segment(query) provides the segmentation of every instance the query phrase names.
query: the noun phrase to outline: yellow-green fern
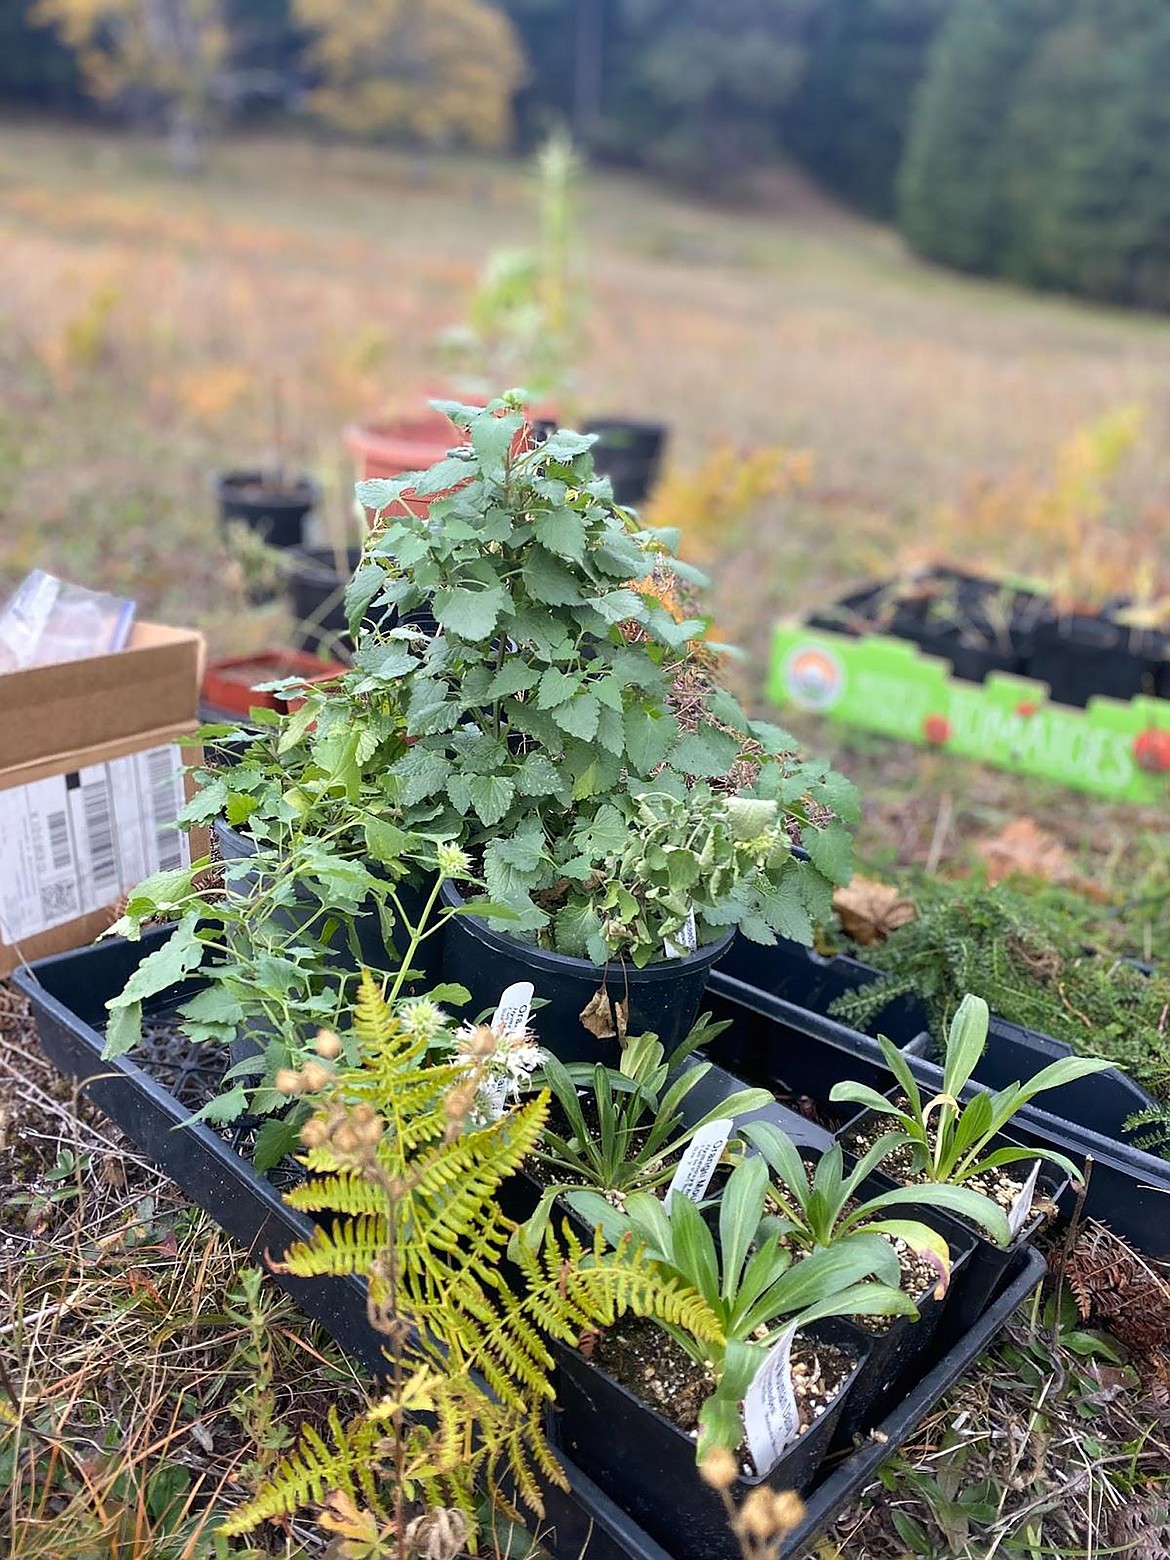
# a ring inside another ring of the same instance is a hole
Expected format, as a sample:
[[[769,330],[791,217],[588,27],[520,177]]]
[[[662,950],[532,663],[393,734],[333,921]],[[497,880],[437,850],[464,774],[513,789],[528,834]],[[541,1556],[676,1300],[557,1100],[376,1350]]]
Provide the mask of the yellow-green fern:
[[[552,1395],[550,1338],[571,1345],[585,1330],[609,1325],[627,1310],[661,1319],[714,1342],[719,1322],[700,1296],[667,1279],[638,1248],[583,1244],[566,1225],[560,1236],[550,1229],[539,1251],[518,1243],[521,1283],[512,1291],[500,1265],[516,1225],[501,1211],[495,1194],[533,1151],[547,1118],[548,1098],[543,1093],[484,1127],[468,1128],[475,1091],[474,1062],[429,1063],[427,1040],[407,1005],[393,1013],[368,975],[362,982],[355,1023],[364,1065],[336,1079],[306,1131],[312,1180],[286,1195],[295,1208],[336,1216],[286,1253],[281,1270],[300,1277],[362,1276],[370,1287],[371,1317],[386,1335],[392,1380],[390,1393],[350,1427],[331,1417],[328,1439],[308,1428],[258,1496],[234,1514],[224,1531],[234,1534],[340,1491],[376,1513],[401,1521],[406,1510],[443,1503],[473,1514],[476,1482],[496,1493],[505,1478],[524,1502],[539,1513],[542,1481],[563,1482],[563,1475],[543,1435],[543,1408]]]

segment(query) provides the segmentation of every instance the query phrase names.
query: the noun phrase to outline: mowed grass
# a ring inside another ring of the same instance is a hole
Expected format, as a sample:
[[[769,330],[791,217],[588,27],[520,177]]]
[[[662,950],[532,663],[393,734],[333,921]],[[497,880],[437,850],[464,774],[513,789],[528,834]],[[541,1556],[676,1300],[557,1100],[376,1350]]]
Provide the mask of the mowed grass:
[[[177,181],[158,146],[108,134],[18,124],[0,132],[0,585],[36,564],[137,597],[144,612],[204,625],[217,649],[245,648],[274,631],[274,614],[243,614],[238,580],[217,541],[207,481],[215,468],[271,459],[278,402],[286,457],[325,479],[334,516],[346,517],[349,474],[338,431],[351,416],[410,408],[443,382],[435,338],[462,316],[479,267],[493,247],[529,242],[535,219],[528,169],[517,163],[428,158],[272,136],[220,144],[203,178]],[[1060,440],[1107,410],[1136,401],[1149,408],[1149,435],[1128,471],[1126,503],[1154,502],[1170,476],[1166,389],[1170,379],[1170,321],[1079,306],[948,275],[912,260],[891,232],[845,215],[791,174],[769,179],[753,211],[698,204],[633,176],[597,174],[582,189],[581,262],[592,296],[578,398],[584,411],[650,417],[671,425],[674,461],[693,466],[721,442],[806,448],[814,455],[813,483],[796,499],[775,504],[715,559],[726,579],[719,624],[760,654],[773,616],[860,572],[880,516],[909,536],[929,533],[932,513],[974,478],[1047,463]]]

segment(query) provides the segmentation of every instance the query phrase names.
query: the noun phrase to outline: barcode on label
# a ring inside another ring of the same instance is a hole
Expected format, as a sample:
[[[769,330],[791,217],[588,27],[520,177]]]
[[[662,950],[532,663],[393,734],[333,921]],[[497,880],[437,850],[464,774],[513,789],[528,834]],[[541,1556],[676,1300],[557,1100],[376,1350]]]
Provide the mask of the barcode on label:
[[[115,848],[112,817],[108,784],[103,780],[84,786],[82,790],[84,820],[89,848],[92,878],[95,890],[100,892],[108,891],[115,896],[119,889],[117,860]]]
[[[146,754],[147,773],[158,862],[161,870],[176,870],[183,865],[182,838],[176,826],[178,811],[178,798],[172,748],[157,748]]]
[[[48,815],[47,826],[52,867],[56,872],[68,869],[72,864],[72,851],[66,813],[61,810]]]

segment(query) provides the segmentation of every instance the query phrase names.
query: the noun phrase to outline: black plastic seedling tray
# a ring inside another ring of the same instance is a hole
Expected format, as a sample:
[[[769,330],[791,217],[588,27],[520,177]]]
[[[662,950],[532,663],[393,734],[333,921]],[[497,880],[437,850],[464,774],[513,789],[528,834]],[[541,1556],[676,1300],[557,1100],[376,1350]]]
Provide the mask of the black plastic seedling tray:
[[[734,1027],[710,1048],[713,1059],[747,1083],[777,1088],[798,1102],[825,1103],[833,1083],[847,1077],[885,1091],[894,1084],[875,1039],[717,971],[713,973],[704,1004],[716,1019],[733,1017]],[[1140,1250],[1157,1259],[1170,1261],[1170,1162],[1052,1114],[1033,1104],[1023,1107],[1011,1121],[1011,1135],[1026,1144],[1054,1148],[1080,1164],[1093,1161],[1085,1203],[1085,1214],[1106,1224]],[[942,1070],[921,1055],[923,1036],[902,1047],[907,1063],[920,1084],[934,1094],[941,1089]],[[829,1132],[844,1120],[818,1122]],[[974,1082],[965,1092],[968,1096],[980,1086]]]
[[[764,948],[739,937],[715,972],[806,1009],[826,1016],[835,1000],[880,978],[876,969],[845,953],[827,957],[786,940]],[[1044,1097],[1047,1114],[1128,1147],[1127,1120],[1156,1106],[1156,1100],[1119,1068],[1114,1068],[1065,1084]],[[1053,1061],[1073,1054],[1071,1045],[991,1015],[987,1045],[974,1073],[974,1082],[993,1090],[1030,1078]],[[901,1047],[921,1036],[929,1028],[925,1007],[914,995],[899,995],[882,1011],[871,1027]],[[925,1044],[914,1047],[929,1056],[934,1046],[928,1037]]]
[[[292,1242],[311,1237],[312,1222],[286,1205],[272,1182],[255,1171],[225,1137],[204,1123],[188,1121],[190,1111],[132,1059],[101,1060],[106,999],[120,991],[130,973],[168,934],[153,932],[134,945],[114,938],[95,948],[59,955],[17,972],[13,982],[30,1000],[44,1050],[61,1073],[82,1081],[90,1098],[158,1165],[256,1259],[280,1256]],[[834,1465],[827,1466],[808,1495],[806,1519],[779,1552],[778,1560],[797,1560],[840,1510],[870,1482],[879,1466],[909,1436],[946,1390],[970,1367],[1044,1275],[1044,1258],[1030,1249],[1019,1252],[995,1301],[964,1337],[939,1358],[880,1425],[877,1434]],[[671,1556],[578,1469],[565,1461],[571,1489],[547,1488],[542,1543],[560,1560],[671,1560]],[[352,1359],[374,1375],[384,1367],[380,1336],[369,1327],[363,1286],[358,1280],[300,1279],[283,1273],[278,1279],[307,1314],[320,1322]]]

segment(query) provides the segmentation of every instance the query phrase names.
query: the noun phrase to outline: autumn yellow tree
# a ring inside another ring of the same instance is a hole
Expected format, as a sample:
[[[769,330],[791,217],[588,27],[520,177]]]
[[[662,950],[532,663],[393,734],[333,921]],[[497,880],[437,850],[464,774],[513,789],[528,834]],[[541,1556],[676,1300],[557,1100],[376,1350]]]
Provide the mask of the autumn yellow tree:
[[[312,33],[309,60],[321,83],[309,96],[309,108],[325,122],[352,134],[392,133],[438,146],[461,142],[490,150],[506,142],[511,129],[511,98],[524,76],[523,54],[509,19],[486,0],[294,0],[295,19]]]
[[[99,98],[113,102],[135,99],[161,110],[166,119],[174,161],[181,171],[192,171],[201,161],[201,147],[211,113],[224,94],[230,39],[225,13],[225,0],[39,0],[32,14],[36,21],[53,27],[77,56],[90,91]]]

